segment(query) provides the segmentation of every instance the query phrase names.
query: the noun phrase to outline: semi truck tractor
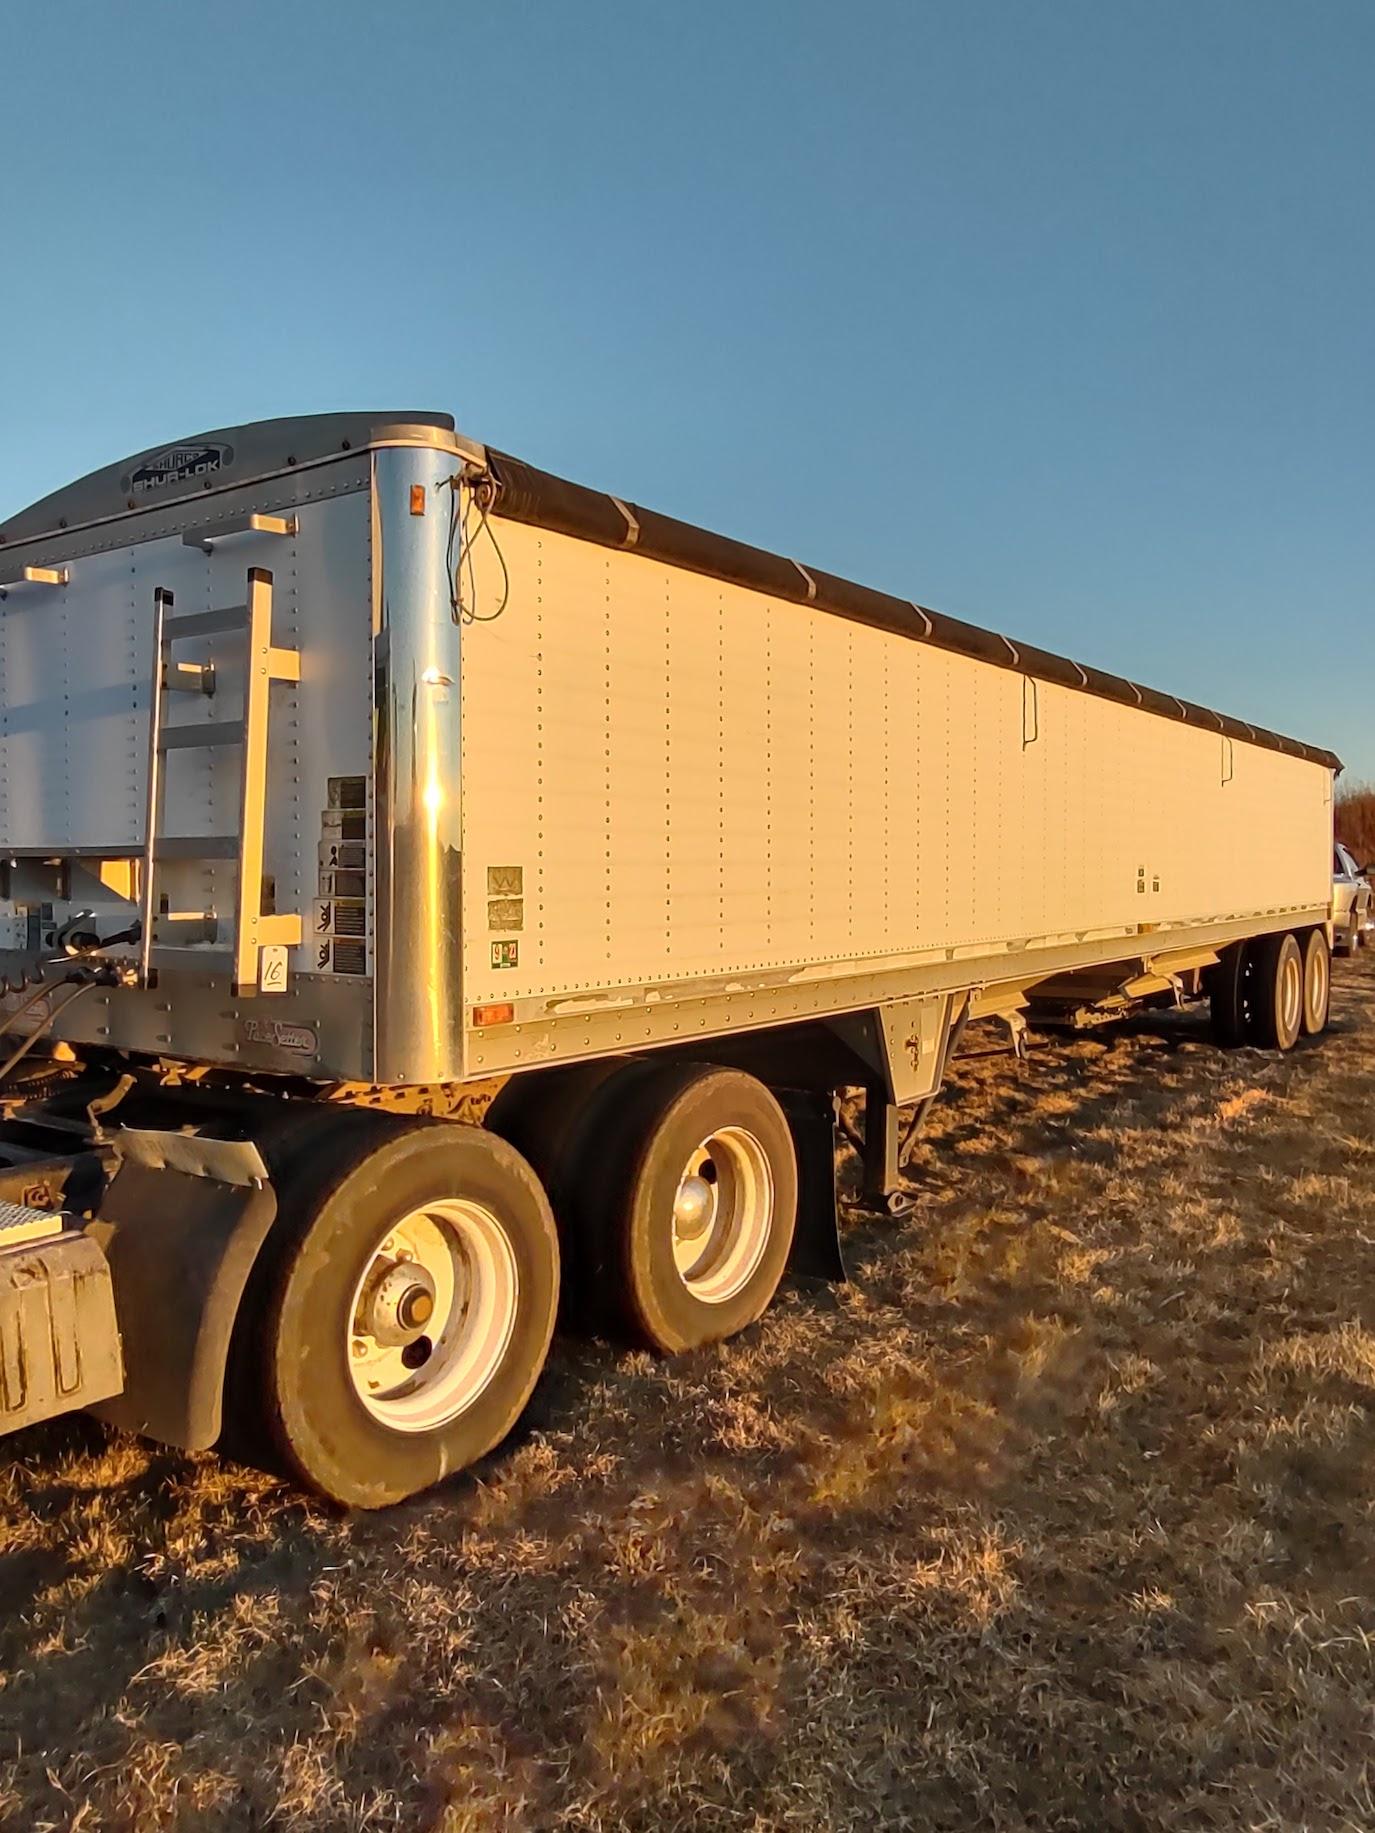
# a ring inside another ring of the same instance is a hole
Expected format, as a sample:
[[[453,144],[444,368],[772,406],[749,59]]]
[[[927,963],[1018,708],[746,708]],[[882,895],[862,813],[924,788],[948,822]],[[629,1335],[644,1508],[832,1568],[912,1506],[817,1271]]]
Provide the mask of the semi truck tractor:
[[[1328,1021],[1333,754],[556,476],[461,435],[444,413],[295,417],[208,432],[110,464],[0,523],[0,1432],[76,1409],[179,1447],[229,1446],[348,1506],[384,1506],[472,1463],[509,1433],[535,1388],[557,1322],[672,1353],[731,1336],[761,1317],[785,1273],[838,1275],[835,1164],[838,1090],[864,1090],[863,1187],[875,1205],[894,1199],[902,1114],[931,1101],[970,1021],[1091,1023],[1139,1004],[1208,998],[1219,1041],[1285,1051]]]

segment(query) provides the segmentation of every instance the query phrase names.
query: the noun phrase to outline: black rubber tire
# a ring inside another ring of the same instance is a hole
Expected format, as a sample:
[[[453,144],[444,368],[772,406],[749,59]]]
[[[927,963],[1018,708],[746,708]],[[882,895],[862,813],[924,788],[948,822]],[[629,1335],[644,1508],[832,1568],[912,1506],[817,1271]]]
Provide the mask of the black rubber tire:
[[[796,1220],[798,1179],[795,1146],[781,1106],[761,1083],[744,1072],[698,1064],[648,1065],[612,1086],[615,1099],[604,1108],[596,1140],[598,1153],[584,1160],[578,1204],[581,1225],[594,1246],[594,1260],[614,1303],[614,1320],[621,1334],[668,1355],[732,1336],[758,1318],[772,1300],[788,1259]],[[757,1142],[767,1160],[773,1191],[772,1216],[760,1258],[738,1291],[716,1302],[707,1302],[688,1289],[673,1259],[673,1203],[684,1167],[694,1150],[716,1130],[729,1127],[745,1129]]]
[[[1304,980],[1303,1013],[1302,1025],[1304,1034],[1311,1037],[1321,1035],[1327,1028],[1330,1010],[1331,977],[1329,948],[1325,932],[1319,927],[1308,932],[1302,943]]]
[[[1254,961],[1251,942],[1238,941],[1221,950],[1218,961],[1209,972],[1209,988],[1212,1025],[1216,1041],[1225,1047],[1235,1048],[1249,1041],[1248,1015],[1254,999]]]
[[[1298,938],[1290,932],[1280,932],[1259,938],[1253,943],[1255,983],[1254,1000],[1247,1007],[1247,1041],[1260,1048],[1288,1051],[1297,1042],[1302,1030],[1302,954]],[[1298,976],[1298,1001],[1289,1000],[1286,981],[1293,973]]]
[[[603,1278],[588,1247],[588,1231],[578,1218],[584,1160],[601,1152],[601,1116],[617,1102],[617,1092],[642,1076],[646,1067],[642,1059],[611,1059],[521,1074],[508,1082],[488,1111],[484,1125],[514,1146],[531,1165],[549,1197],[559,1232],[562,1269],[559,1327],[573,1334],[589,1335],[609,1327],[613,1316]],[[593,1192],[598,1188],[598,1173],[589,1172]]]
[[[256,1280],[249,1329],[262,1419],[285,1469],[303,1484],[346,1506],[375,1509],[401,1500],[474,1463],[507,1436],[526,1406],[548,1354],[558,1301],[559,1252],[552,1212],[537,1177],[512,1146],[482,1129],[449,1122],[385,1121],[360,1114],[347,1134],[337,1128],[300,1140],[310,1159],[285,1169],[280,1188],[288,1193]],[[359,1276],[390,1221],[446,1195],[472,1197],[499,1220],[515,1258],[519,1298],[510,1340],[492,1378],[470,1406],[444,1426],[423,1432],[397,1432],[371,1416],[355,1393],[344,1355],[352,1296]]]
[[[638,1068],[640,1063],[615,1058],[539,1071],[513,1077],[496,1097],[485,1118],[484,1125],[516,1148],[535,1170],[549,1197],[557,1217],[566,1203],[582,1153],[609,1084]]]

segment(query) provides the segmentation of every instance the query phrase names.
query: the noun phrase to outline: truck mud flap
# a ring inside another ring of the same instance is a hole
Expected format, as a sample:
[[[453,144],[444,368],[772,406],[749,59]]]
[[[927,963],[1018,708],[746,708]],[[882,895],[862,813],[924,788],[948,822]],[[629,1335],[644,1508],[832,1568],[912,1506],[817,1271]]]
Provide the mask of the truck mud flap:
[[[81,1232],[67,1232],[0,1252],[0,1434],[116,1397],[122,1386],[121,1356],[110,1269],[98,1245]],[[0,1210],[17,1211],[18,1205],[2,1204]]]
[[[838,1127],[835,1097],[829,1093],[776,1086],[773,1091],[783,1110],[793,1136],[798,1166],[798,1208],[793,1241],[786,1272],[795,1279],[843,1282],[849,1279],[841,1241],[835,1167]]]
[[[238,1307],[253,1263],[276,1215],[276,1196],[269,1182],[225,1182],[169,1162],[170,1152],[159,1162],[126,1161],[111,1182],[89,1234],[100,1242],[110,1266],[125,1359],[124,1392],[89,1409],[109,1424],[186,1449],[206,1449],[219,1439],[222,1423],[224,1373]]]

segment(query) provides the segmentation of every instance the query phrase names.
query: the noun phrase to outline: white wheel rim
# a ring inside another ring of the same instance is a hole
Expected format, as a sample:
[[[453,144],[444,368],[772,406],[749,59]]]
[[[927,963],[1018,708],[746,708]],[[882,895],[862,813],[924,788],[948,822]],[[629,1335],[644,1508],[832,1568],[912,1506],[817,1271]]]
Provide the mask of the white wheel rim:
[[[680,1279],[692,1296],[708,1304],[721,1304],[738,1294],[757,1270],[771,1236],[775,1204],[774,1181],[768,1155],[757,1137],[741,1127],[719,1128],[695,1149],[681,1174],[672,1209],[673,1260]]]
[[[449,1423],[478,1400],[504,1359],[516,1321],[519,1281],[513,1246],[496,1216],[479,1204],[458,1199],[433,1202],[404,1216],[381,1236],[353,1291],[344,1347],[354,1391],[371,1416],[394,1431],[413,1433],[430,1431]],[[406,1299],[421,1291],[429,1297],[429,1308]]]
[[[1280,986],[1280,1012],[1283,1031],[1286,1036],[1293,1034],[1297,1030],[1301,1020],[1302,1000],[1302,965],[1296,947],[1284,952],[1281,963]]]

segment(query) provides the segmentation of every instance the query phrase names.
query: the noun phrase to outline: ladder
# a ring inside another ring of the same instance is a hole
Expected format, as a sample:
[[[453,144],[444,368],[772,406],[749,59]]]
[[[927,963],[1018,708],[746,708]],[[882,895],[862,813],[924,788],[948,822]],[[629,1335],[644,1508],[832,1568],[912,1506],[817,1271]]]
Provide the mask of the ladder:
[[[145,830],[140,883],[141,925],[139,983],[155,986],[154,927],[159,915],[158,865],[171,861],[235,860],[237,869],[233,934],[229,953],[232,992],[235,996],[285,989],[284,956],[278,954],[265,975],[262,952],[296,946],[303,938],[302,916],[262,914],[269,699],[272,682],[300,682],[300,651],[272,644],[272,572],[258,567],[248,569],[245,604],[202,612],[175,614],[173,592],[159,586],[154,592],[154,637]],[[163,832],[166,773],[173,752],[230,745],[242,750],[238,831],[228,835],[167,836]],[[214,666],[176,662],[173,648],[180,641],[218,635],[244,637],[243,719],[235,722],[170,724],[164,719],[166,696],[173,691],[214,692]],[[181,955],[188,967],[214,958],[215,951],[191,944],[157,949],[158,957]],[[164,920],[188,920],[183,913],[168,913]]]

